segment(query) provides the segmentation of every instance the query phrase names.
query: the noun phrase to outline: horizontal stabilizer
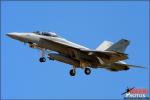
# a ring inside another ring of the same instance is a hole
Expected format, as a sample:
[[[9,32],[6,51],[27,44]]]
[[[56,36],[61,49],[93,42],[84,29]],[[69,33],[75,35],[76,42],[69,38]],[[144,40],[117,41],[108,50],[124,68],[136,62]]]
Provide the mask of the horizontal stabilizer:
[[[108,69],[106,70],[114,71],[118,71],[129,70],[131,68],[144,68],[146,67],[132,65],[125,64],[118,62],[114,63],[113,63],[109,65],[105,65],[104,68]]]
[[[128,67],[139,68],[146,68],[142,66],[141,66],[129,65],[128,66]]]

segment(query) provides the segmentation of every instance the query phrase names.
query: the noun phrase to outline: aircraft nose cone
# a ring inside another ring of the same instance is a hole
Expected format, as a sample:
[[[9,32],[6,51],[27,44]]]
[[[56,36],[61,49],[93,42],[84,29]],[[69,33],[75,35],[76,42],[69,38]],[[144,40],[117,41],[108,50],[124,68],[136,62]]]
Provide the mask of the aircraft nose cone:
[[[19,33],[13,32],[15,33],[10,33],[6,34],[7,36],[17,40],[22,40],[23,37],[22,37],[20,33]]]
[[[12,33],[10,33],[6,34],[6,35],[12,38],[16,36],[16,35]]]

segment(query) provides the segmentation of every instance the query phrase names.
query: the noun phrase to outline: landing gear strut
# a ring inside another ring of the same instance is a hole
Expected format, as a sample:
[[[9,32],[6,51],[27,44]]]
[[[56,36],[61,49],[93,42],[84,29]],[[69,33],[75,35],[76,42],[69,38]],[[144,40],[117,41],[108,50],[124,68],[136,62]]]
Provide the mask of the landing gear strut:
[[[76,66],[73,66],[73,69],[70,70],[70,74],[71,76],[75,76],[76,72]]]
[[[46,58],[44,57],[45,55],[45,49],[42,49],[41,52],[42,57],[38,60],[41,62],[46,62]]]
[[[89,75],[91,72],[90,68],[85,68],[84,72],[85,72],[86,75]]]

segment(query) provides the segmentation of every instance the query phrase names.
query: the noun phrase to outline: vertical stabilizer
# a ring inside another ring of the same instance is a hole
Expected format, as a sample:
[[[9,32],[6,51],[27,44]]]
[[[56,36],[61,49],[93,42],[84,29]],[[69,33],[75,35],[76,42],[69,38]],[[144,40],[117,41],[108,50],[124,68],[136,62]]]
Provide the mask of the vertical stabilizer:
[[[125,39],[122,39],[120,40],[116,43],[111,46],[107,49],[105,50],[108,51],[114,51],[122,53],[124,53],[124,52],[128,46],[130,42],[129,41]]]
[[[114,44],[110,41],[104,41],[95,49],[98,51],[104,51],[109,48],[109,47],[113,45]]]

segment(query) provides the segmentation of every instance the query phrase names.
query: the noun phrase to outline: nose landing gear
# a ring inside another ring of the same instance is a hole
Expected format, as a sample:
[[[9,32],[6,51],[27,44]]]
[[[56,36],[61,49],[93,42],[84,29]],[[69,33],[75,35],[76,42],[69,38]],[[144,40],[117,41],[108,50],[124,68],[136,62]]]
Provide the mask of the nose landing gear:
[[[38,60],[41,62],[46,62],[46,58],[44,57],[42,57]]]
[[[42,57],[40,58],[39,59],[40,62],[46,62],[46,58],[44,57],[45,55],[45,49],[42,49],[41,52]]]

